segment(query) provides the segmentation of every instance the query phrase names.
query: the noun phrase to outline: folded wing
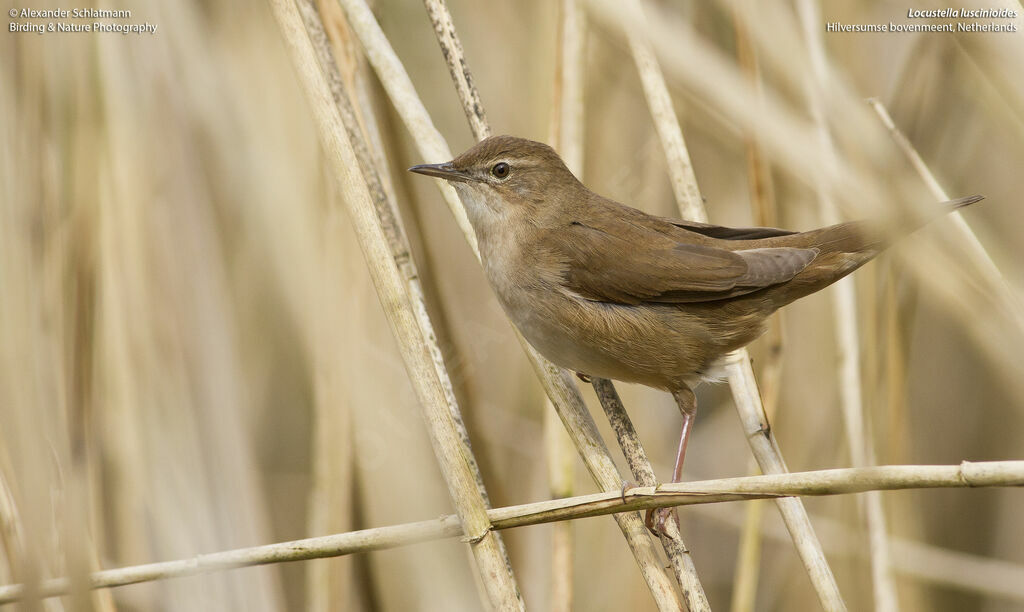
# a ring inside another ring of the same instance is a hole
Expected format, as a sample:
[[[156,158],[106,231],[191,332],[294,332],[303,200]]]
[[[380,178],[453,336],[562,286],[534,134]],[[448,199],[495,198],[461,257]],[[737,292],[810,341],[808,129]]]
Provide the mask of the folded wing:
[[[648,227],[634,219],[615,218],[602,222],[578,221],[563,229],[558,243],[565,263],[564,279],[568,289],[589,300],[625,304],[654,303],[689,303],[715,301],[749,293],[790,280],[810,263],[818,253],[816,249],[787,247],[732,250],[701,244],[686,243],[660,227]]]

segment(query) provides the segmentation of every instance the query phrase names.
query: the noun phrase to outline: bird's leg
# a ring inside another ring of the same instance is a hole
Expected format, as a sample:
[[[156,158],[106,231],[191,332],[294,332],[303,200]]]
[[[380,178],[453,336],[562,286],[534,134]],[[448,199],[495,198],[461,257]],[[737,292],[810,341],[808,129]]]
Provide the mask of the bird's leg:
[[[680,482],[682,477],[682,468],[689,438],[696,412],[696,397],[692,390],[686,387],[672,393],[681,412],[683,418],[679,442],[672,480],[673,483]],[[659,508],[648,510],[645,517],[645,522],[649,530],[658,535],[664,532],[664,525],[670,516],[676,516],[675,508]]]

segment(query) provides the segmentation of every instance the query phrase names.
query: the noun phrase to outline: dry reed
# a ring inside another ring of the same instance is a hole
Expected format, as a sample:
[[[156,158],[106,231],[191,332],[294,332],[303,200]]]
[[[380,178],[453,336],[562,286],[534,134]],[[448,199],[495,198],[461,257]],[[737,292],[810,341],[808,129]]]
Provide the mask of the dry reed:
[[[373,197],[363,177],[358,174],[359,162],[337,105],[345,96],[337,76],[324,73],[298,10],[290,0],[273,0],[271,4],[316,118],[323,145],[339,182],[379,296],[391,323],[419,397],[437,457],[462,523],[466,540],[472,550],[488,605],[496,609],[515,609],[524,607],[519,591],[500,542],[492,532],[486,513],[486,505],[468,448],[452,416],[457,409],[450,403],[453,395],[438,373],[444,371],[439,349],[429,346],[433,335],[426,315],[415,316],[426,307],[416,301],[418,285],[407,286],[416,276],[402,241],[388,238],[388,224],[380,217],[385,207],[374,208]],[[325,46],[326,38],[321,31],[318,41]],[[378,180],[374,185],[382,193]],[[336,87],[332,93],[332,80]]]
[[[645,509],[683,505],[695,505],[764,498],[841,495],[871,490],[893,490],[941,487],[958,488],[1024,486],[1024,461],[964,463],[953,466],[880,466],[865,468],[851,468],[743,477],[632,488],[618,493],[600,493],[488,510],[488,517],[496,530]],[[457,517],[450,516],[434,520],[201,555],[193,558],[103,571],[90,576],[90,588],[96,589],[271,563],[307,560],[402,546],[439,538],[466,536]],[[40,586],[40,596],[49,597],[69,592],[69,581],[56,578]],[[19,601],[27,591],[19,584],[0,587],[0,604]]]
[[[148,37],[8,33],[0,39],[0,592],[31,609],[473,609],[482,606],[474,564],[418,411],[421,403],[376,295],[338,184],[268,5],[233,0],[168,7],[154,0],[128,0],[134,20],[158,21],[160,32]],[[797,3],[788,11],[745,0],[685,4],[642,2],[646,23],[631,20],[625,3],[603,13],[582,2],[590,18],[580,72],[564,71],[564,109],[579,135],[579,174],[596,191],[660,215],[675,215],[688,164],[714,223],[808,228],[821,223],[818,191],[832,196],[840,218],[929,213],[931,201],[981,191],[988,200],[953,220],[937,222],[854,276],[860,325],[860,402],[852,402],[833,355],[840,344],[829,296],[804,299],[786,309],[786,323],[750,348],[768,421],[794,470],[848,465],[840,405],[862,403],[864,440],[874,440],[879,462],[952,464],[961,460],[1019,458],[1022,328],[1015,168],[1024,163],[1024,64],[1020,35],[859,35],[824,32],[826,22],[901,21],[884,3]],[[467,431],[480,473],[499,508],[486,512],[494,529],[554,520],[544,528],[502,530],[526,607],[667,608],[681,605],[663,559],[635,511],[651,505],[684,505],[686,542],[701,569],[702,590],[716,609],[743,595],[756,609],[814,609],[816,598],[788,529],[749,495],[793,493],[789,479],[744,495],[742,504],[699,504],[752,487],[751,481],[700,482],[751,471],[725,388],[702,385],[700,420],[686,464],[701,496],[638,487],[622,503],[620,472],[605,447],[575,382],[528,349],[527,361],[471,256],[473,237],[454,190],[408,179],[411,163],[442,161],[470,142],[464,100],[475,94],[494,130],[558,144],[568,161],[577,136],[550,137],[561,3],[482,4],[448,0],[452,15],[437,19],[474,71],[461,97],[421,4],[376,0],[373,11],[316,0],[371,161],[352,166],[385,193],[405,229],[421,295],[412,326],[435,329],[426,373],[444,363],[467,430],[454,423],[452,440],[465,447]],[[873,568],[889,566],[902,608],[945,611],[1015,606],[1024,600],[1019,488],[868,493],[886,502],[889,536],[869,542],[854,495],[802,499],[851,610],[875,606]],[[638,433],[622,438],[628,448],[643,438],[652,473],[662,473],[676,441],[675,411],[666,395],[616,384]],[[563,455],[557,490],[580,496],[517,506],[550,495],[543,433],[545,387],[568,422],[598,489],[581,470],[573,483]],[[825,38],[828,67],[812,114],[806,93]],[[843,491],[898,485],[847,471]],[[662,142],[685,133],[686,164],[668,161]],[[636,66],[664,69],[659,99],[643,94],[652,78]],[[548,535],[575,532],[556,559]],[[741,553],[732,545],[743,524],[755,525]],[[579,519],[613,511],[632,550],[609,520]],[[74,594],[35,601],[53,588]],[[870,556],[888,542],[888,562]]]

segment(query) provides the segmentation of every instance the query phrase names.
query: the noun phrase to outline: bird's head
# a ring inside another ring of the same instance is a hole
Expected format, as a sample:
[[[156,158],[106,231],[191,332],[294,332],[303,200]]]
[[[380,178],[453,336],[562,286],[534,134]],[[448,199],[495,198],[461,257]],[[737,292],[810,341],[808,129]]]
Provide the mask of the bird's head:
[[[481,224],[506,218],[510,215],[524,214],[534,219],[557,210],[564,202],[578,200],[578,190],[584,188],[551,147],[542,143],[516,137],[503,135],[490,137],[480,142],[451,161],[446,163],[417,165],[408,169],[412,172],[445,179],[450,182],[465,202],[470,219],[479,232]]]

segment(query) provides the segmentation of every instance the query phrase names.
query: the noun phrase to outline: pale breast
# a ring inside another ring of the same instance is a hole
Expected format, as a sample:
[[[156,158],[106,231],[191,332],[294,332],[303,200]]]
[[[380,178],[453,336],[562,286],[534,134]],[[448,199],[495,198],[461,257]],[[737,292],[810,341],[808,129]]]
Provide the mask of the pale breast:
[[[597,303],[556,291],[546,292],[522,291],[498,297],[510,317],[530,343],[554,363],[577,372],[670,390],[678,387],[681,382],[691,382],[703,377],[720,352],[702,321],[676,306],[631,306]]]

